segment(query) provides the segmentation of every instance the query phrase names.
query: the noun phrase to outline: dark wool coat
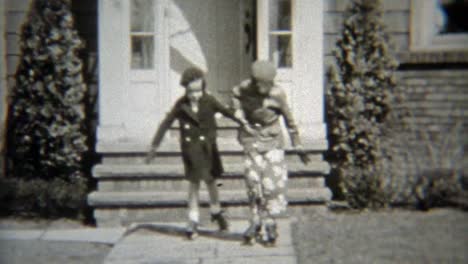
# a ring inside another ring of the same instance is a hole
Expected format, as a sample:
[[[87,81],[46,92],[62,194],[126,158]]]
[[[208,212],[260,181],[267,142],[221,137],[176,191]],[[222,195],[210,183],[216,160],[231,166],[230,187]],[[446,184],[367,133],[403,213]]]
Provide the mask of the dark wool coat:
[[[152,144],[153,148],[157,148],[160,144],[166,131],[170,128],[174,120],[179,120],[180,140],[182,155],[185,171],[186,179],[190,181],[198,181],[202,180],[209,181],[219,177],[223,172],[223,168],[216,141],[217,135],[217,128],[215,118],[217,112],[240,123],[240,121],[235,118],[232,110],[224,106],[212,96],[205,93],[200,99],[197,113],[193,112],[190,106],[190,102],[186,96],[181,97],[175,104],[160,125],[154,137]]]

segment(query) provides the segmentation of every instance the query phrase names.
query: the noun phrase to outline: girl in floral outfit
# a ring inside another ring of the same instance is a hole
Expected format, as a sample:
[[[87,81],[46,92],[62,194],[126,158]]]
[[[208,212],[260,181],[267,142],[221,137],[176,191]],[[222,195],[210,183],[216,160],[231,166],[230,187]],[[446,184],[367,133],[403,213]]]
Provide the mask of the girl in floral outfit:
[[[309,161],[300,143],[299,132],[287,102],[286,95],[282,88],[273,83],[277,69],[268,61],[256,61],[252,66],[252,78],[233,88],[233,105],[236,110],[235,114],[238,119],[245,120],[255,129],[254,133],[241,128],[239,132],[239,141],[243,145],[245,153],[245,178],[251,213],[250,226],[244,233],[245,242],[252,243],[258,237],[263,226],[267,233],[266,245],[274,245],[277,236],[275,217],[285,212],[287,207],[286,192],[286,186],[288,175],[284,151],[284,140],[280,120],[280,116],[284,118],[293,146],[305,164]]]

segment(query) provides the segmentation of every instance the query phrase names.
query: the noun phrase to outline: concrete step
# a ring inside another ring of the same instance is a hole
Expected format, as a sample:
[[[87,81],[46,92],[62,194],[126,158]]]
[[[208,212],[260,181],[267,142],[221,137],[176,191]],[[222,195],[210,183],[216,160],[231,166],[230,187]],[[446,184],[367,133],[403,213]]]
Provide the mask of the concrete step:
[[[110,227],[127,226],[133,223],[156,221],[163,222],[186,221],[187,217],[186,198],[188,193],[184,192],[167,192],[133,192],[129,193],[113,192],[95,192],[90,195],[88,199],[90,204],[94,206],[94,217],[98,227]],[[306,212],[321,211],[326,209],[326,204],[331,198],[331,193],[326,187],[321,189],[293,190],[288,191],[289,204],[287,213],[283,216],[302,215]],[[220,194],[223,208],[228,219],[248,219],[250,215],[250,210],[247,204],[247,194],[243,191],[233,191],[221,190]],[[201,192],[201,201],[200,216],[203,225],[210,222],[210,213],[208,203],[208,196],[206,192]]]
[[[146,153],[138,153],[140,154],[127,155],[121,155],[117,154],[113,155],[107,155],[102,157],[102,164],[145,164]],[[179,164],[182,162],[181,153],[179,151],[171,153],[158,153],[156,157],[151,161],[151,164]],[[240,152],[226,152],[222,153],[221,157],[223,164],[232,163],[243,163],[245,159],[244,153],[239,151]],[[285,159],[287,163],[300,162],[299,157],[294,153],[289,152],[285,154]],[[312,162],[319,162],[323,161],[323,157],[322,153],[309,153],[308,155]]]
[[[150,146],[150,142],[137,142],[130,139],[128,140],[123,140],[120,142],[109,142],[101,141],[97,146],[97,151],[105,156],[108,155],[121,155],[125,156],[132,155],[141,155],[146,153]],[[221,154],[238,153],[242,153],[243,149],[236,138],[235,136],[218,140],[218,147],[221,153]],[[158,150],[162,154],[180,153],[180,144],[178,139],[170,136],[166,136]],[[302,142],[306,151],[310,153],[321,153],[328,148],[328,144],[326,140],[316,140],[312,139],[308,140],[307,139]],[[290,152],[293,148],[288,144],[285,149]]]
[[[142,139],[121,138],[118,142],[113,141],[105,142],[101,140],[97,146],[97,150],[102,156],[102,163],[93,167],[93,175],[98,183],[98,191],[91,193],[88,197],[88,202],[94,209],[94,215],[98,226],[121,226],[136,222],[159,221],[186,221],[187,180],[185,180],[177,129],[175,125],[167,135],[158,151],[158,156],[149,164],[144,164],[144,159],[149,147],[149,143]],[[286,159],[289,171],[288,196],[290,203],[289,211],[301,213],[305,210],[313,210],[323,207],[331,198],[331,191],[325,187],[324,177],[330,170],[328,163],[324,162],[322,154],[328,147],[327,140],[311,140],[302,142],[312,162],[306,166],[300,163],[299,159],[290,146],[286,147]],[[219,136],[218,143],[225,170],[219,181],[223,185],[219,187],[221,200],[230,217],[246,219],[249,214],[245,184],[243,179],[244,169],[244,156],[243,149],[236,139],[237,133],[235,124],[224,119],[220,119],[218,132]],[[207,189],[202,185],[201,197],[202,217],[206,221],[209,214]]]
[[[157,164],[153,165],[137,164],[103,164],[95,166],[93,170],[94,177],[98,179],[98,191],[121,191],[125,192],[138,191],[163,191],[167,190],[180,191],[186,191],[188,187],[188,183],[185,179],[183,167],[180,163],[178,164]],[[324,187],[324,179],[323,175],[327,173],[329,169],[328,163],[322,161],[306,166],[299,163],[293,163],[289,164],[289,177],[288,186],[291,188],[319,188]],[[225,166],[226,173],[218,180],[218,184],[222,184],[221,189],[230,190],[244,190],[245,188],[243,164],[237,164],[227,163]],[[202,184],[202,188],[206,187]]]
[[[237,138],[238,134],[238,128],[236,127],[218,127],[217,130],[217,135],[219,139],[232,138]],[[178,139],[179,137],[180,139],[180,130],[177,128],[173,128],[169,130],[169,134],[170,136]]]
[[[179,164],[102,164],[96,165],[93,169],[93,177],[98,179],[115,178],[121,179],[130,178],[132,179],[141,178],[175,177],[184,178],[184,170],[183,166],[180,162]],[[309,175],[313,175],[320,176],[328,173],[330,168],[328,163],[322,161],[318,162],[312,162],[306,165],[298,162],[290,163],[288,165],[288,170],[290,175],[300,175],[304,176]],[[238,177],[243,175],[244,171],[244,167],[242,163],[225,163],[224,166],[225,172],[223,176],[228,177]]]
[[[185,207],[187,203],[187,192],[177,192],[173,191],[157,192],[104,192],[98,191],[91,193],[88,197],[88,204],[94,207],[112,208],[159,207]],[[329,189],[325,188],[304,189],[289,189],[287,195],[288,201],[292,204],[296,203],[305,204],[321,204],[329,201],[331,197],[331,193]],[[245,205],[248,203],[246,192],[241,190],[225,190],[220,193],[220,200],[225,205]],[[200,191],[200,203],[206,205],[209,203],[209,197],[207,191]]]
[[[144,191],[142,192],[151,191],[165,191],[169,190],[178,191],[184,191],[188,190],[189,182],[181,177],[169,177],[165,178],[148,178],[140,179],[142,178],[134,179],[103,179],[98,182],[98,190],[106,192],[129,192]],[[289,178],[287,185],[290,188],[320,188],[325,186],[325,181],[324,177],[294,176]],[[223,177],[217,180],[217,182],[220,191],[227,190],[245,190],[245,182],[243,177]],[[203,184],[201,185],[202,190],[207,187]]]
[[[184,207],[141,207],[127,208],[109,207],[107,208],[99,207],[94,209],[94,217],[96,220],[98,227],[115,227],[128,226],[134,223],[151,222],[155,221],[162,222],[175,222],[173,221],[183,222],[187,222],[187,209]],[[317,212],[322,212],[327,210],[326,203],[314,204],[293,204],[288,205],[287,213],[283,216],[300,216],[306,214],[313,214]],[[248,206],[242,205],[224,205],[223,208],[229,221],[237,219],[249,219],[250,213]],[[208,207],[205,205],[200,208],[200,216],[202,225],[210,224],[210,212]]]

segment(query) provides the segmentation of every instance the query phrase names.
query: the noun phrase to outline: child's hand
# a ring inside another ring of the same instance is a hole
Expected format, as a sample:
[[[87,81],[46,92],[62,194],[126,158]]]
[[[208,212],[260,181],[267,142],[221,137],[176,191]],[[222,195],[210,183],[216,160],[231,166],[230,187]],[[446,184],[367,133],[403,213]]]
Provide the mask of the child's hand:
[[[244,125],[243,128],[245,131],[246,132],[251,135],[253,136],[257,135],[258,131],[257,133],[257,130],[256,130],[249,125]]]
[[[307,154],[302,146],[297,146],[295,149],[296,152],[303,164],[307,164],[311,161]]]
[[[145,158],[145,163],[148,164],[153,160],[157,153],[156,152],[154,148],[152,148],[148,153]]]

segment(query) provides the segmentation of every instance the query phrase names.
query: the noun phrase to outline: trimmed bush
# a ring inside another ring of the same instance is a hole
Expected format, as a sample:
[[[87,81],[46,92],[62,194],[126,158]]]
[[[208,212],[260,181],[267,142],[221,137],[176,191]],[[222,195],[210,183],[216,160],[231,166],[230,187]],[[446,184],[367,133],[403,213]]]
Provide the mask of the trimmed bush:
[[[22,28],[20,45],[21,51],[20,61],[16,74],[16,85],[10,93],[10,104],[8,126],[8,146],[9,174],[15,177],[33,179],[54,179],[58,177],[66,181],[71,177],[77,177],[83,173],[83,155],[87,149],[87,142],[84,105],[84,99],[87,88],[83,81],[82,70],[82,62],[78,56],[79,51],[83,45],[74,27],[69,0],[36,0],[31,3],[28,19]]]
[[[9,94],[9,104],[7,142],[7,179],[0,179],[0,196],[2,212],[6,214],[32,215],[46,217],[68,216],[73,217],[83,215],[86,205],[86,197],[89,187],[84,161],[88,148],[88,132],[85,110],[87,87],[83,80],[82,62],[78,54],[84,46],[75,29],[70,0],[33,0],[26,21],[22,27],[20,45],[21,54],[16,74],[16,84]]]
[[[382,157],[381,139],[384,135],[384,127],[396,98],[396,84],[394,73],[398,65],[396,61],[392,56],[388,47],[389,39],[385,31],[382,16],[380,1],[370,0],[353,0],[347,11],[347,15],[341,35],[337,42],[337,49],[333,52],[337,63],[331,67],[329,74],[329,85],[327,89],[327,117],[329,130],[330,158],[334,173],[338,174],[341,190],[348,201],[353,207],[379,207],[384,205],[388,202],[381,200],[387,196],[381,187],[384,180],[379,170]]]
[[[58,178],[51,180],[35,179],[29,180],[10,178],[11,179],[0,178],[0,210],[3,216],[13,214],[19,216],[32,216],[52,218],[57,217],[63,217],[63,216],[84,219],[86,213],[84,210],[86,203],[86,197],[88,189],[86,178],[78,177],[74,177],[66,181],[62,179]]]

